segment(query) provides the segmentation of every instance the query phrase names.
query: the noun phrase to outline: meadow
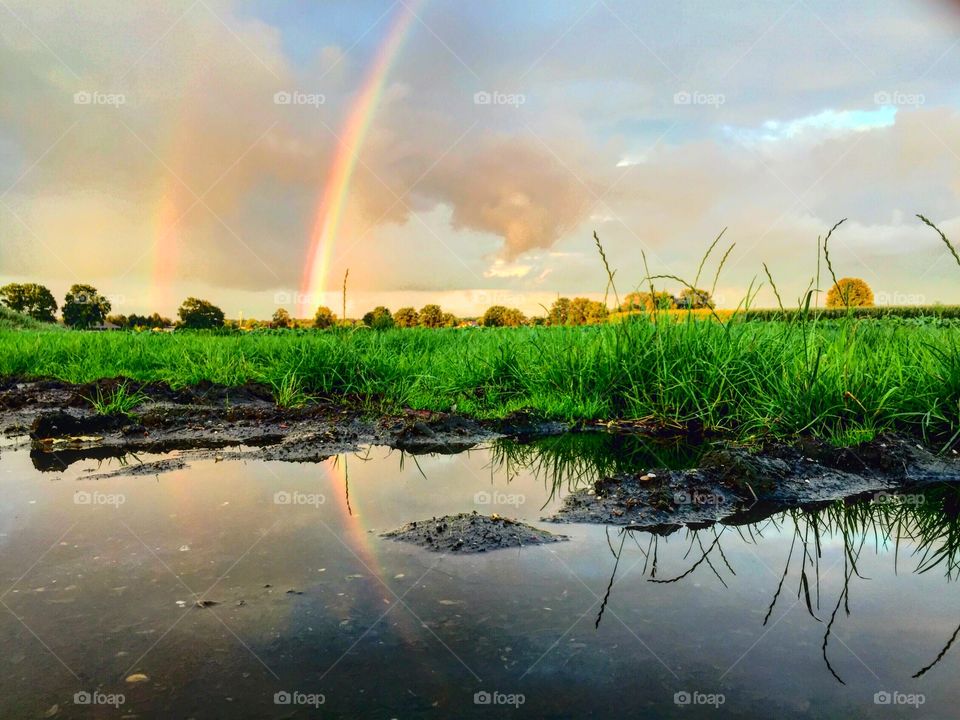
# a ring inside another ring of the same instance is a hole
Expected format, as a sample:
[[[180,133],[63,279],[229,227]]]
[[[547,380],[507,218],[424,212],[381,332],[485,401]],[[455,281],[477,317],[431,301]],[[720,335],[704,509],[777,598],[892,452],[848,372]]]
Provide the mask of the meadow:
[[[341,401],[375,415],[410,408],[458,412],[480,418],[498,418],[523,409],[545,418],[572,420],[644,419],[670,427],[698,426],[742,439],[811,433],[844,445],[869,438],[881,431],[901,431],[942,446],[955,444],[960,430],[960,336],[952,322],[937,319],[818,319],[812,313],[798,319],[762,322],[637,315],[617,323],[580,327],[292,331],[255,333],[102,333],[0,329],[0,377],[58,378],[75,384],[122,376],[137,382],[161,381],[176,387],[207,381],[233,386],[253,381],[271,385],[278,405],[295,408],[318,399]]]

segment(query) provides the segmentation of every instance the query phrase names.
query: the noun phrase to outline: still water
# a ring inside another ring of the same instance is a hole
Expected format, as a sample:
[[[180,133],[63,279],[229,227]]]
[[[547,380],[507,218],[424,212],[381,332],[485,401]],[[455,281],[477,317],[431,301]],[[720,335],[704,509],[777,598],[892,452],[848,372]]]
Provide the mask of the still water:
[[[205,459],[157,476],[90,478],[93,474],[156,457],[81,460],[60,471],[39,471],[26,450],[4,449],[0,455],[3,501],[0,511],[0,717],[286,718],[293,717],[606,717],[949,718],[960,708],[960,647],[948,647],[960,624],[960,588],[952,581],[959,555],[958,491],[942,486],[915,498],[788,512],[749,526],[682,530],[666,536],[590,525],[553,525],[539,521],[558,507],[564,494],[625,463],[636,467],[683,463],[686,452],[651,456],[601,444],[589,457],[578,447],[499,445],[454,455],[411,456],[379,447],[313,464]],[[406,522],[473,510],[513,517],[571,537],[569,542],[465,556],[441,555],[379,537]]]

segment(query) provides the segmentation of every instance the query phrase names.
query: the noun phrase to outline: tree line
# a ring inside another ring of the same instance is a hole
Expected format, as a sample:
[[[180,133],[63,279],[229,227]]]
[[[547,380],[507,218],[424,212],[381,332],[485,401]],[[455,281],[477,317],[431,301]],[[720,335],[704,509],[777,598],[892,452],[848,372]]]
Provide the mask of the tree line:
[[[178,309],[176,322],[157,313],[150,315],[111,315],[112,303],[90,284],[75,284],[71,286],[60,307],[48,287],[35,283],[11,283],[0,288],[0,304],[42,322],[55,322],[58,308],[65,326],[81,329],[101,326],[107,323],[126,329],[180,328],[193,329],[240,328],[240,321],[227,321],[223,311],[211,302],[193,297],[187,298]],[[490,306],[475,323],[485,327],[516,327],[526,325],[570,326],[598,324],[608,321],[610,313],[606,303],[581,297],[572,298],[558,297],[543,317],[528,318],[520,309],[498,305]],[[427,328],[456,327],[464,322],[435,304],[427,304],[419,310],[405,306],[392,313],[386,306],[378,306],[363,315],[360,324],[376,330],[422,327]],[[689,287],[676,296],[666,291],[634,292],[627,295],[616,310],[624,312],[714,308],[712,294],[706,290]],[[352,321],[340,320],[328,307],[320,306],[311,321],[295,320],[285,308],[279,308],[268,323],[250,321],[245,327],[269,327],[275,329],[306,328],[326,329],[339,325],[354,325]],[[873,307],[875,297],[866,282],[858,278],[840,278],[828,292],[827,307]]]

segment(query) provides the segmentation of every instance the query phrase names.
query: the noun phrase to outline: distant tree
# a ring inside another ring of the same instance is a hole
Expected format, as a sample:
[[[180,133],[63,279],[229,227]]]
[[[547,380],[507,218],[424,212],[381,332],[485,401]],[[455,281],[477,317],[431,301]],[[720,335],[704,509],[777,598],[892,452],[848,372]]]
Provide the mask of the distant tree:
[[[630,293],[625,297],[620,309],[626,312],[641,310],[652,312],[656,310],[661,310],[672,309],[676,307],[676,300],[669,292],[663,291],[655,291],[652,296],[650,292],[636,292]]]
[[[677,308],[684,309],[705,309],[714,307],[712,297],[709,291],[701,289],[684,288],[675,302]]]
[[[174,323],[171,319],[163,317],[158,313],[155,312],[149,316],[134,314],[130,314],[127,318],[126,327],[133,328],[150,329],[172,327]]]
[[[868,284],[860,278],[841,278],[829,291],[827,297],[827,307],[872,307],[874,303],[874,295]]]
[[[336,317],[329,307],[322,306],[317,309],[314,319],[314,327],[318,329],[326,329],[332,327],[336,322]]]
[[[107,316],[105,320],[107,323],[115,325],[121,328],[125,328],[130,327],[128,317],[122,314],[113,314]]]
[[[272,316],[271,327],[278,329],[289,329],[292,325],[292,320],[290,314],[286,309],[281,307],[276,310]]]
[[[404,307],[397,310],[394,314],[394,320],[397,326],[401,328],[409,328],[418,326],[420,321],[419,313],[413,307]]]
[[[578,297],[570,301],[567,320],[567,324],[572,325],[598,324],[606,321],[609,312],[607,307],[602,302],[590,300],[586,298]]]
[[[378,306],[364,315],[362,319],[363,324],[377,330],[384,330],[394,328],[394,319],[389,309],[384,306]]]
[[[39,321],[46,322],[54,322],[57,304],[51,292],[45,286],[34,283],[23,284],[13,283],[0,288],[0,302],[15,311],[26,314]]]
[[[486,310],[481,320],[481,324],[485,327],[513,327],[523,325],[526,321],[526,317],[520,310],[499,305],[495,305]]]
[[[457,325],[458,321],[457,317],[453,314],[448,312],[444,312],[442,316],[442,327],[454,327]]]
[[[224,314],[222,310],[208,301],[192,297],[188,297],[183,303],[178,310],[181,326],[190,329],[207,329],[224,327]]]
[[[547,322],[550,325],[563,325],[567,324],[571,302],[569,298],[559,297],[552,305],[548,313]]]
[[[435,304],[426,304],[420,311],[419,316],[421,326],[429,328],[437,328],[443,326],[443,312],[440,306]]]
[[[62,309],[64,323],[69,326],[82,329],[103,323],[112,306],[108,300],[99,294],[94,286],[82,284],[76,284],[71,287],[66,295]]]

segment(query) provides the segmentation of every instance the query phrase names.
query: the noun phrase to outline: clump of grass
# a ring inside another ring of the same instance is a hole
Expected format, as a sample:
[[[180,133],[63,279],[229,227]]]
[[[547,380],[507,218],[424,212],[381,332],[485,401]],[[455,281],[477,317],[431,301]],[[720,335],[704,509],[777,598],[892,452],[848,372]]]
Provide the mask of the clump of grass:
[[[148,399],[140,390],[131,392],[128,382],[124,381],[113,389],[104,392],[102,388],[97,388],[96,394],[91,397],[85,397],[91,404],[98,415],[109,416],[119,416],[132,417],[134,409]]]
[[[293,370],[285,372],[278,380],[271,381],[275,401],[278,407],[289,409],[302,408],[315,398],[305,391],[302,378]]]

